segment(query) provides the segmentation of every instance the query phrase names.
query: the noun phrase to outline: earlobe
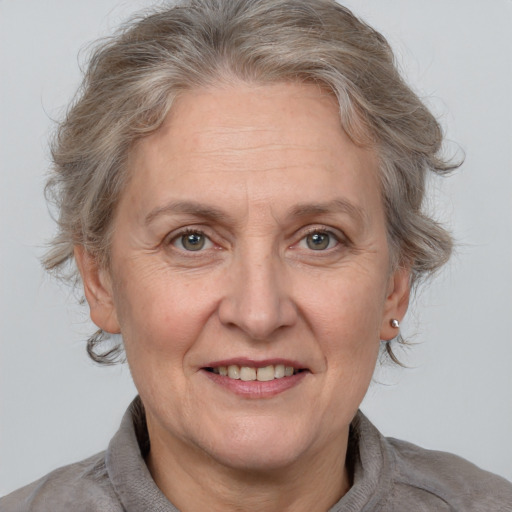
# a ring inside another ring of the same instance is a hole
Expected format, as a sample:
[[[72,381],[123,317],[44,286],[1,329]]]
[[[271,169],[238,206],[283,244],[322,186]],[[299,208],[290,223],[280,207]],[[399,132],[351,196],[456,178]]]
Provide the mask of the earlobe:
[[[101,267],[96,258],[81,245],[77,245],[74,249],[74,255],[76,263],[82,278],[85,296],[90,308],[90,316],[93,322],[104,331],[111,333],[120,333],[120,328],[117,317],[113,296],[111,279],[107,270]]]
[[[399,324],[405,315],[409,304],[410,292],[410,268],[406,267],[399,267],[393,274],[390,279],[389,287],[383,314],[380,336],[380,340],[391,340],[399,334]]]

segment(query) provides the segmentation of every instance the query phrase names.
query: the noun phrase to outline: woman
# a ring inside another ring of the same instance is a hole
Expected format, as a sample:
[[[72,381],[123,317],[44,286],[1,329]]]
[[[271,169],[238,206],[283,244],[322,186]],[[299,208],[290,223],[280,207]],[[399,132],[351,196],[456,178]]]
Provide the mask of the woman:
[[[89,354],[99,362],[108,363],[125,353],[140,397],[132,404],[106,453],[56,472],[0,501],[5,510],[202,510],[506,510],[512,500],[512,485],[455,457],[384,438],[358,410],[370,381],[382,341],[392,357],[391,341],[398,337],[412,287],[447,261],[451,248],[450,236],[422,211],[426,173],[447,173],[453,166],[439,156],[442,139],[438,123],[398,76],[385,39],[332,2],[244,1],[192,1],[137,21],[97,51],[90,64],[82,94],[62,124],[54,146],[55,172],[49,186],[60,206],[59,234],[45,263],[49,270],[62,271],[69,262],[76,261],[93,320],[100,330],[88,340]],[[121,334],[124,346],[107,344],[109,336]]]

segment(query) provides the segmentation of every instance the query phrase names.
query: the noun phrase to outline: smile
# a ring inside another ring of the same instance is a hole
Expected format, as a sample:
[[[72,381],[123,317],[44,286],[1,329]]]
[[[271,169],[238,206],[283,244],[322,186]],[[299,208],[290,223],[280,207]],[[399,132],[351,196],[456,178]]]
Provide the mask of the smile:
[[[255,367],[234,365],[213,367],[204,368],[208,371],[233,380],[252,381],[267,382],[276,379],[280,379],[292,376],[304,370],[300,369],[297,369],[291,366],[286,366],[283,364],[277,364],[275,365],[269,365],[262,367]]]

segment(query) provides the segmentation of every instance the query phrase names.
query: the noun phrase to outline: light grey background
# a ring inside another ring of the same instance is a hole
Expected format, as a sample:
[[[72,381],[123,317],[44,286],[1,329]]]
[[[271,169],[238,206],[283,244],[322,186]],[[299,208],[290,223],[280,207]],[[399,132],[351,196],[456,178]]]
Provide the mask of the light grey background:
[[[425,447],[452,451],[512,480],[512,93],[512,3],[508,0],[353,0],[344,2],[388,37],[408,78],[440,118],[450,140],[457,142],[466,153],[466,164],[453,178],[434,184],[432,209],[450,225],[460,243],[457,256],[429,289],[420,296],[403,329],[416,344],[404,358],[413,368],[407,370],[379,369],[362,408],[385,434],[410,440]],[[144,1],[94,0],[73,3],[68,0],[0,0],[0,162],[1,218],[0,333],[0,495],[37,478],[56,467],[80,459],[105,448],[134,392],[127,367],[99,368],[90,363],[84,352],[84,338],[91,331],[85,306],[76,306],[73,293],[44,276],[37,260],[54,229],[41,194],[48,162],[47,138],[75,90],[80,77],[77,55],[84,44],[108,33],[132,12],[149,3]]]

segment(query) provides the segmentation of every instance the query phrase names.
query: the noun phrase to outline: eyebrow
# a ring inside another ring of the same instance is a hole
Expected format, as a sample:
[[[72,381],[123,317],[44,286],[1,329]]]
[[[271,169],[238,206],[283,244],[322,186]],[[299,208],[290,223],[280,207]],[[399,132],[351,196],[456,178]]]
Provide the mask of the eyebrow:
[[[164,215],[179,214],[186,214],[205,219],[214,222],[228,222],[232,217],[224,211],[218,208],[193,201],[172,201],[164,205],[153,209],[145,218],[145,224],[148,225],[157,218]],[[339,198],[333,200],[321,203],[304,203],[293,206],[287,213],[287,217],[292,218],[313,216],[315,215],[343,213],[347,214],[361,224],[366,225],[368,219],[366,213],[363,209],[344,199]]]
[[[156,218],[164,215],[177,214],[187,214],[213,221],[221,222],[229,220],[229,215],[217,208],[192,201],[171,201],[165,205],[153,209],[145,218],[145,224],[148,225]]]
[[[305,217],[315,215],[343,213],[347,214],[361,224],[366,225],[368,221],[367,213],[360,207],[346,200],[346,199],[339,198],[322,203],[310,203],[298,204],[291,209],[288,215],[291,217]]]

